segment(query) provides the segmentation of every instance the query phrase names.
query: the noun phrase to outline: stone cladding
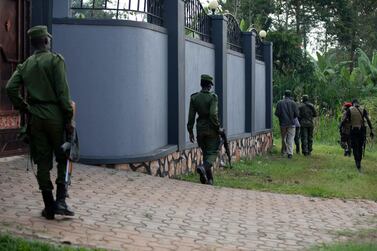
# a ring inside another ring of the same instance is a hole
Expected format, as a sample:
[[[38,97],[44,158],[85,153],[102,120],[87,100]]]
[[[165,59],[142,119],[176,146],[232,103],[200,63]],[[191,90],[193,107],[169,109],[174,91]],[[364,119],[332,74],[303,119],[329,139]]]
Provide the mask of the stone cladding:
[[[149,174],[154,176],[169,177],[175,177],[182,174],[190,173],[196,170],[197,165],[202,164],[203,159],[201,150],[197,147],[181,151],[177,151],[159,159],[140,163],[132,163],[111,165],[110,167],[114,167],[115,169],[122,170],[135,171]],[[272,132],[265,132],[251,137],[229,140],[230,151],[232,156],[232,162],[237,162],[242,158],[250,159],[258,155],[265,154],[271,149],[273,142]],[[227,158],[224,147],[222,146],[218,157],[214,165],[214,168],[218,168],[227,164]]]

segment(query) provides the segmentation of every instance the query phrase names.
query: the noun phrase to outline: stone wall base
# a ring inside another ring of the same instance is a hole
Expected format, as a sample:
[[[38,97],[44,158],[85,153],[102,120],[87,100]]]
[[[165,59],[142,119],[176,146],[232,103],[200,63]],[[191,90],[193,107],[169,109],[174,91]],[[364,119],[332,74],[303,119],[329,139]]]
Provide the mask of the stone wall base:
[[[199,148],[194,148],[186,150],[180,152],[178,151],[156,160],[139,163],[117,164],[112,167],[121,170],[136,171],[149,174],[154,176],[169,177],[174,177],[183,174],[191,173],[196,170],[197,165],[202,164],[203,160],[202,153]],[[232,163],[240,161],[241,158],[251,159],[257,155],[265,154],[272,148],[273,140],[272,132],[266,132],[250,137],[233,140],[230,140],[229,144],[232,157]],[[214,165],[214,168],[218,168],[225,165],[227,163],[228,159],[226,155],[224,147],[222,146],[218,157]]]

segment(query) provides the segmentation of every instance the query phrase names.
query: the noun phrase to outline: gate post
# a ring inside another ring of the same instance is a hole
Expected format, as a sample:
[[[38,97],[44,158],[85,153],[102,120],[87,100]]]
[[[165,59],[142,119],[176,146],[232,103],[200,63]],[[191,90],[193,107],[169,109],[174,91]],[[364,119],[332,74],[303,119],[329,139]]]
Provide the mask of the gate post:
[[[264,53],[263,54],[265,63],[266,79],[266,129],[272,129],[273,123],[272,125],[273,117],[272,119],[273,113],[272,115],[273,104],[272,106],[273,98],[273,82],[272,84],[273,78],[273,52],[272,50],[273,46],[272,42],[271,42],[265,41],[267,42],[263,42],[263,49]]]
[[[215,47],[215,91],[218,96],[219,112],[219,118],[223,127],[227,129],[227,49],[227,18],[222,15],[212,16],[212,35],[213,43]]]
[[[185,148],[185,132],[186,128],[185,121],[185,37],[184,14],[184,4],[183,0],[164,0],[164,20],[168,35],[168,144],[178,145],[179,151]]]
[[[255,112],[255,100],[254,96],[255,92],[255,69],[256,59],[255,50],[256,34],[253,32],[243,32],[243,49],[245,57],[245,114],[245,132],[253,134],[254,130]]]

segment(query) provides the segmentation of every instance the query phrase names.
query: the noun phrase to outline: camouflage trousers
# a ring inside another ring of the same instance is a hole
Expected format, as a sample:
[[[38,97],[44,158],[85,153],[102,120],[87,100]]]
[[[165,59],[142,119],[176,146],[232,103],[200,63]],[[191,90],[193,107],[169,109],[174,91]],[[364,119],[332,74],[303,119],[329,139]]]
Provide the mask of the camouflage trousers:
[[[302,149],[302,153],[305,154],[309,154],[312,152],[313,138],[313,132],[314,128],[312,127],[301,127],[300,130],[301,141]]]

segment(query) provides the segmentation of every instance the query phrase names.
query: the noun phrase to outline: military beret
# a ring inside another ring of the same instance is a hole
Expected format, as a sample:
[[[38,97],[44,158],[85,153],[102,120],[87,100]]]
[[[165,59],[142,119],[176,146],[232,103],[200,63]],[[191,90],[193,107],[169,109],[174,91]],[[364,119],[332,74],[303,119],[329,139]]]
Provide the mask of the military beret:
[[[344,102],[343,105],[345,107],[351,107],[352,106],[352,102]]]
[[[44,37],[47,36],[51,38],[53,36],[48,32],[47,27],[48,26],[38,25],[40,26],[35,26],[31,28],[27,31],[27,33],[31,39],[36,38]]]
[[[204,74],[201,75],[201,80],[203,80],[211,82],[213,85],[213,79],[210,75]]]

